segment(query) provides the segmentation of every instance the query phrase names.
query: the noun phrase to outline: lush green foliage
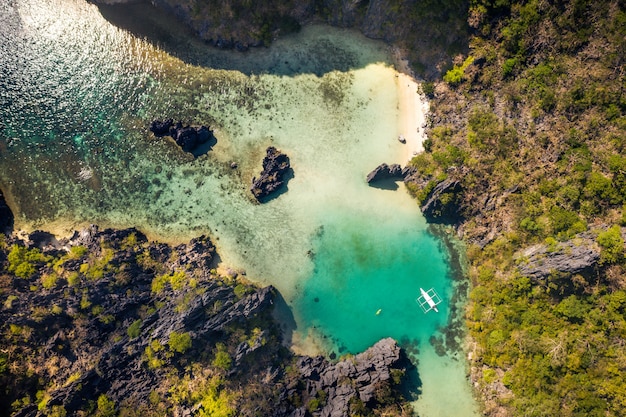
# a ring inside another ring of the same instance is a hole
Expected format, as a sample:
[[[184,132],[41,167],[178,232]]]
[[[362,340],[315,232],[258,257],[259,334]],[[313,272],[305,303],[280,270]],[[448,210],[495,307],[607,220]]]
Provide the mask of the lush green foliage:
[[[105,394],[101,394],[98,398],[97,403],[97,409],[96,414],[95,412],[96,417],[116,417],[115,404],[112,400],[110,400]]]
[[[463,166],[461,209],[467,220],[461,228],[469,244],[470,273],[474,286],[467,318],[472,338],[477,342],[474,363],[489,414],[540,416],[626,416],[626,387],[621,376],[626,372],[626,267],[621,226],[626,224],[626,111],[626,13],[620,1],[583,1],[564,2],[471,0],[468,22],[476,30],[470,42],[471,65],[455,67],[443,80],[454,88],[440,83],[431,105],[437,125],[430,128],[427,152],[413,160],[427,185],[414,191],[419,197],[455,166]],[[545,244],[549,252],[556,249],[560,241],[573,240],[575,245],[581,231],[595,237],[601,254],[596,270],[583,274],[554,273],[546,279],[532,280],[521,275],[514,260],[521,250],[534,244]]]
[[[621,230],[619,226],[615,225],[610,228],[606,231],[599,233],[597,239],[598,244],[602,247],[600,262],[601,264],[612,263],[618,263],[622,261],[624,256],[624,241],[621,235]]]
[[[176,352],[182,354],[186,352],[192,345],[192,341],[189,333],[185,333],[171,332],[169,338],[168,344],[169,348],[172,352]]]
[[[474,59],[472,56],[468,56],[465,60],[461,65],[456,65],[445,74],[443,78],[445,82],[450,84],[455,85],[459,84],[463,79],[466,70],[469,65],[471,65]]]
[[[128,327],[127,332],[128,336],[132,339],[137,338],[140,334],[141,330],[142,320],[141,319],[137,319]]]
[[[8,260],[9,264],[8,268],[9,272],[13,272],[17,276],[23,278],[29,278],[35,274],[37,265],[47,262],[48,258],[42,254],[40,250],[36,248],[30,249],[17,245],[13,245],[8,255]]]
[[[218,342],[216,349],[215,356],[212,363],[213,366],[223,371],[228,371],[232,364],[232,359],[227,350],[224,344]]]
[[[153,279],[152,286],[152,291],[154,294],[158,294],[162,292],[168,283],[173,291],[180,291],[187,285],[195,288],[196,282],[194,279],[189,279],[186,274],[182,271],[175,271],[177,272],[168,273],[158,276]]]

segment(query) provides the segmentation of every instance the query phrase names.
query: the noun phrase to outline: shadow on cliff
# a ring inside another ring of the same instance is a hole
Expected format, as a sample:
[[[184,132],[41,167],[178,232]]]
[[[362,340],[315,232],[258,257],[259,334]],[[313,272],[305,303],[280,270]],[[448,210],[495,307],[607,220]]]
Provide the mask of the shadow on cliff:
[[[350,70],[365,67],[373,62],[366,62],[354,47],[325,39],[314,40],[307,36],[306,42],[299,43],[296,51],[292,43],[286,44],[279,42],[272,43],[271,48],[263,46],[252,47],[245,51],[236,51],[236,48],[221,49],[202,39],[189,27],[172,13],[168,13],[152,4],[141,1],[124,4],[107,5],[103,4],[97,5],[102,16],[112,24],[153,45],[188,64],[207,68],[239,71],[247,75],[265,73],[284,76],[294,76],[300,74],[313,74],[320,76],[333,71],[346,72]]]
[[[417,340],[410,340],[405,337],[398,342],[402,350],[402,357],[401,357],[405,371],[405,375],[400,386],[400,390],[404,397],[409,401],[414,401],[418,400],[422,393],[423,383],[419,374],[417,367],[419,363],[419,349]]]
[[[237,70],[247,75],[265,73],[288,76],[311,73],[320,76],[332,71],[346,71],[367,66],[372,63],[352,45],[307,37],[300,42],[297,38],[289,42],[282,42],[287,38],[284,29],[281,41],[272,43],[271,48],[261,46],[252,47],[244,52],[234,53],[232,49],[244,50],[249,48],[226,35],[224,39],[212,39],[205,41],[184,21],[192,18],[174,1],[162,1],[158,7],[145,0],[124,4],[108,5],[98,4],[101,15],[112,24],[154,45],[189,64],[217,69]],[[466,17],[467,5],[464,0],[446,0],[441,4],[433,5],[426,2],[417,4],[407,0],[397,9],[384,7],[378,2],[358,2],[357,8],[344,16],[329,9],[326,13],[310,10],[299,18],[304,21],[323,21],[340,28],[351,27],[372,39],[379,39],[396,46],[406,54],[407,61],[398,63],[397,70],[408,74],[410,66],[421,77],[427,80],[440,79],[442,73],[451,66],[453,57],[458,54],[467,54],[469,44]],[[260,38],[268,23],[262,26],[257,22],[248,22],[246,29]],[[194,23],[207,29],[210,23],[199,20]],[[300,25],[291,18],[296,23],[287,32],[297,31]],[[232,48],[222,49],[210,46],[216,44]],[[324,36],[330,30],[321,30]],[[187,17],[178,19],[179,14]],[[292,47],[297,42],[297,48]]]
[[[284,346],[292,346],[293,334],[297,327],[291,308],[283,297],[279,291],[275,291],[273,302],[274,306],[272,312],[273,317],[275,318],[277,323],[279,323]]]

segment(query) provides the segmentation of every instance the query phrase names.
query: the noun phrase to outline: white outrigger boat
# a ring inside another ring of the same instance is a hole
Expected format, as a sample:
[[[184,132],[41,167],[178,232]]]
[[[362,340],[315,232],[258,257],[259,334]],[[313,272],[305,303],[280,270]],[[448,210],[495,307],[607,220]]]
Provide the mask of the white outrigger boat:
[[[442,301],[438,294],[432,288],[426,291],[420,287],[421,295],[415,300],[420,306],[423,310],[425,314],[432,310],[438,313],[437,305],[439,305]]]

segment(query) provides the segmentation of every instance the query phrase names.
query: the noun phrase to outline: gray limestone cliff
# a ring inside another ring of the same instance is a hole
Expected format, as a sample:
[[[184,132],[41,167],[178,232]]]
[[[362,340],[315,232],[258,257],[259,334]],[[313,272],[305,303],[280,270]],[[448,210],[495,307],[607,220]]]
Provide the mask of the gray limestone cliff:
[[[521,274],[537,280],[544,279],[554,273],[561,273],[574,274],[584,272],[591,269],[596,265],[600,258],[600,249],[596,243],[591,233],[587,232],[578,235],[573,239],[551,245],[543,244],[538,244],[527,248],[516,256],[517,264],[519,270]]]

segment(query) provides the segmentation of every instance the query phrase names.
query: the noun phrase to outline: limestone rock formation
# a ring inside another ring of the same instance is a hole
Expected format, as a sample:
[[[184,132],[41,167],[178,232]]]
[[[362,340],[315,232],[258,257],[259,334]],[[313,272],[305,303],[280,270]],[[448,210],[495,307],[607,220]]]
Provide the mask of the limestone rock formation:
[[[262,163],[263,169],[258,178],[254,176],[250,190],[258,202],[263,202],[270,196],[278,191],[280,187],[287,183],[289,175],[292,173],[288,156],[284,154],[271,145],[266,151],[266,155]]]
[[[313,21],[321,21],[337,27],[347,27],[359,30],[366,36],[392,43],[408,53],[407,60],[420,63],[425,76],[429,78],[440,76],[442,68],[449,68],[451,61],[451,50],[456,51],[459,44],[463,44],[465,19],[456,12],[458,7],[456,3],[442,3],[433,8],[429,4],[406,0],[402,0],[392,4],[383,0],[356,1],[352,0],[290,0],[279,2],[268,0],[259,0],[243,8],[239,2],[222,2],[219,8],[209,2],[182,0],[151,0],[150,6],[158,8],[169,19],[173,18],[187,27],[207,43],[219,48],[246,51],[252,47],[266,46],[279,37],[299,31],[301,26]],[[137,0],[87,0],[96,4],[102,9],[109,9],[105,15],[111,17],[132,10],[126,3],[137,3]],[[143,16],[137,11],[134,19],[142,20]]]
[[[386,163],[382,163],[367,175],[366,180],[368,184],[384,180],[393,179],[402,179],[402,167],[398,164],[387,165]]]
[[[407,165],[406,167],[402,168],[399,164],[395,164],[389,165],[385,163],[382,163],[373,170],[367,175],[366,180],[368,184],[375,184],[376,182],[388,180],[402,180],[407,181],[415,172],[415,168]]]
[[[176,143],[184,152],[193,153],[196,157],[196,151],[203,145],[208,143],[210,149],[216,141],[212,131],[206,126],[195,127],[183,125],[181,121],[174,123],[172,119],[168,119],[164,121],[156,119],[151,122],[150,129],[156,137],[168,136],[172,137]]]
[[[421,206],[422,212],[428,221],[432,223],[442,223],[453,224],[458,223],[460,217],[461,217],[459,205],[456,200],[459,194],[462,190],[461,181],[454,177],[450,177],[437,183],[428,194]]]
[[[574,274],[584,272],[594,267],[600,259],[600,249],[589,231],[578,235],[573,239],[550,246],[546,244],[541,244],[533,245],[517,255],[518,267],[519,271],[524,275],[537,280],[545,279],[551,274],[556,272],[561,273]]]
[[[187,378],[200,378],[194,373],[206,370],[209,376],[219,374],[223,385],[238,393],[239,399],[233,406],[241,416],[272,415],[277,417],[295,415],[348,416],[355,401],[367,408],[390,404],[388,393],[394,392],[394,401],[403,402],[394,386],[403,372],[404,357],[398,345],[390,338],[381,341],[363,353],[335,363],[320,357],[295,357],[282,346],[279,328],[270,316],[277,292],[273,287],[258,288],[240,284],[235,287],[232,277],[220,277],[212,267],[216,249],[207,237],[201,237],[175,247],[149,241],[137,229],[115,230],[90,226],[68,239],[53,240],[48,232],[35,232],[25,241],[11,236],[13,251],[31,251],[28,256],[12,256],[8,262],[27,262],[32,269],[22,267],[20,274],[0,282],[3,295],[3,307],[0,311],[0,332],[10,336],[0,341],[0,354],[13,346],[12,366],[0,377],[0,389],[11,408],[0,414],[24,417],[61,412],[75,416],[105,395],[123,416],[140,407],[154,407],[154,391],[173,415],[195,415],[202,403],[187,401],[171,402],[167,394],[173,386],[190,390],[192,385],[175,385]],[[45,392],[45,401],[21,401],[26,395],[34,398],[37,391]],[[221,349],[227,360],[216,366],[216,352]],[[0,248],[0,262],[6,263],[8,248]],[[176,343],[177,337],[187,339],[182,345]],[[206,377],[195,383],[208,384]],[[32,368],[32,375],[23,371]]]
[[[306,385],[305,391],[309,393],[318,393],[323,391],[326,395],[326,401],[321,410],[320,416],[326,417],[343,416],[349,415],[349,404],[355,398],[366,404],[373,399],[377,388],[383,383],[387,382],[392,378],[391,373],[393,369],[401,370],[402,366],[401,350],[394,340],[389,337],[380,341],[366,351],[355,356],[333,364],[321,357],[302,357],[298,359],[297,366]],[[302,407],[300,416],[306,414],[306,408]]]

